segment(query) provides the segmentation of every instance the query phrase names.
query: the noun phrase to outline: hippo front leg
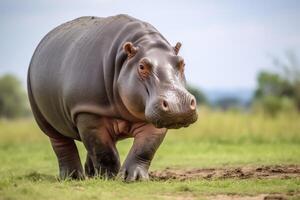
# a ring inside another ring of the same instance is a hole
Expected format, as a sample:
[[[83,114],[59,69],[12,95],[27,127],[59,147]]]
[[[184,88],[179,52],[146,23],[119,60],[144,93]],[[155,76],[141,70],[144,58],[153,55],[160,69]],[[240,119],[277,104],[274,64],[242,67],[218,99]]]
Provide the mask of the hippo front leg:
[[[120,167],[119,155],[116,148],[115,144],[115,140],[110,132],[110,123],[104,119],[98,116],[90,114],[80,114],[77,118],[77,126],[81,139],[84,144],[86,148],[88,153],[87,158],[85,165],[85,171],[86,175],[90,177],[96,175],[107,178],[111,178],[115,176],[118,172]]]
[[[124,181],[129,182],[137,180],[149,180],[148,170],[150,166],[152,160],[156,151],[162,142],[168,129],[163,128],[161,129],[156,128],[151,124],[136,124],[136,128],[133,127],[133,131],[132,133],[134,137],[134,141],[130,151],[120,170],[119,175]]]

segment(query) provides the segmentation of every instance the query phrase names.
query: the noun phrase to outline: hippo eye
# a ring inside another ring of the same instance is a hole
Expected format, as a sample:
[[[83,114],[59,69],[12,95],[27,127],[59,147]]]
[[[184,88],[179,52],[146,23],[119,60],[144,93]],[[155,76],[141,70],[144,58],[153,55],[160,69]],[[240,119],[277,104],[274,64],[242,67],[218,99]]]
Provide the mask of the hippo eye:
[[[139,65],[138,69],[138,73],[141,79],[143,80],[147,78],[150,74],[151,70],[151,66],[148,64],[142,61]]]
[[[139,65],[139,69],[142,70],[146,69],[145,68],[144,65],[140,64],[142,65]]]

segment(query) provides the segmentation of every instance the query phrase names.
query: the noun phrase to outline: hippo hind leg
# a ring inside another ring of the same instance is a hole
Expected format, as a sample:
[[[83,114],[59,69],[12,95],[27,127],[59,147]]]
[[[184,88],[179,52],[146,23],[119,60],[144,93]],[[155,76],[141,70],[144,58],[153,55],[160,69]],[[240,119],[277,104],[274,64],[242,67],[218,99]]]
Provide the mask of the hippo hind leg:
[[[41,129],[50,139],[52,147],[57,157],[59,166],[59,171],[60,179],[65,179],[69,178],[74,179],[84,179],[84,175],[80,159],[76,145],[73,139],[68,138],[62,135],[53,128],[44,118],[36,108],[33,113],[36,120],[38,124]]]
[[[50,138],[51,143],[58,160],[60,175],[60,179],[69,179],[67,178],[76,179],[84,179],[83,169],[81,164],[80,159],[76,145],[73,139],[68,138],[61,136],[63,137]]]
[[[60,173],[60,179],[72,178],[73,179],[83,179],[84,177],[83,171],[78,152],[77,148],[73,139],[68,138],[63,136],[50,125],[43,116],[40,112],[32,98],[32,96],[29,89],[29,98],[34,116],[37,123],[40,128],[50,139],[53,150],[54,150],[58,160]]]
[[[73,139],[69,138],[66,137],[62,135],[49,125],[46,121],[41,121],[39,117],[37,120],[38,124],[42,130],[49,138],[53,149],[56,155],[58,161],[59,167],[59,173],[60,179],[69,179],[67,178],[76,179],[84,179],[84,175],[79,155],[78,150],[75,143]]]

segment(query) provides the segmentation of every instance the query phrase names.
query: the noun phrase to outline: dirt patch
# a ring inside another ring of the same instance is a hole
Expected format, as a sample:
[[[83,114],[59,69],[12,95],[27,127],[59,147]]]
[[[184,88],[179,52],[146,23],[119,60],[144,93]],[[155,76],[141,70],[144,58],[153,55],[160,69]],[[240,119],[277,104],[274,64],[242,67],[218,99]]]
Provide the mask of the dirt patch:
[[[182,181],[196,179],[217,179],[236,178],[240,179],[257,178],[263,179],[274,178],[285,179],[289,178],[300,177],[300,165],[276,165],[274,166],[248,167],[224,168],[219,168],[189,169],[187,170],[171,168],[167,168],[161,171],[156,171],[150,172],[150,177],[154,180],[178,180]]]
[[[249,196],[245,195],[231,194],[217,194],[219,195],[202,196],[201,199],[210,200],[287,200],[293,197],[293,199],[298,199],[300,196],[281,194],[262,194]],[[168,195],[162,195],[158,196],[157,195],[158,199],[162,199],[169,200],[169,199],[176,200],[193,200],[198,199],[200,198],[191,194],[187,194],[181,195],[180,194],[174,195],[175,194],[171,195],[172,194]]]
[[[207,200],[287,200],[288,198],[287,196],[278,194],[271,195],[267,194],[259,194],[261,195],[253,196],[249,196],[231,195],[219,195],[208,197],[207,196]]]

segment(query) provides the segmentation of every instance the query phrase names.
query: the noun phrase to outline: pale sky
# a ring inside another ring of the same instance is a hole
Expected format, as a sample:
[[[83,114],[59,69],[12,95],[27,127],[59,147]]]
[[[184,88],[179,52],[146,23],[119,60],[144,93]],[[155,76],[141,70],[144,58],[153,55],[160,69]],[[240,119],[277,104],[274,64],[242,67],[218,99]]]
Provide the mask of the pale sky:
[[[299,55],[300,51],[300,1],[296,0],[252,0],[244,1],[238,0],[176,1],[153,0],[149,1],[135,0],[128,1],[122,0],[24,0],[1,0],[0,5],[0,75],[8,72],[16,74],[25,83],[28,65],[35,48],[46,33],[58,25],[69,20],[82,16],[99,16],[104,17],[124,13],[148,22],[154,25],[173,45],[179,40],[183,45],[180,54],[185,58],[186,66],[186,76],[188,81],[202,88],[209,89],[234,89],[241,88],[254,89],[256,82],[256,75],[262,69],[270,68],[272,65],[270,56],[282,56],[284,51],[292,49]]]

